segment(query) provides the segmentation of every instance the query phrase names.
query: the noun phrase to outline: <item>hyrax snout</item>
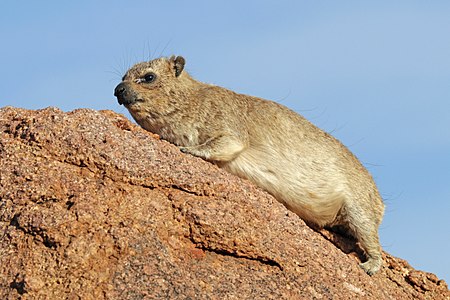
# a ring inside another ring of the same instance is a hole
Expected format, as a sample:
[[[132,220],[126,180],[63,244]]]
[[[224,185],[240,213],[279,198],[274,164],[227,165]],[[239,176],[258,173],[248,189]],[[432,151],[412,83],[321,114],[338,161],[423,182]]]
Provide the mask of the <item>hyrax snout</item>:
[[[250,180],[270,193],[279,201],[311,225],[322,226],[344,225],[357,239],[368,260],[360,265],[370,276],[380,269],[382,262],[378,231],[384,212],[384,205],[372,177],[353,154],[335,138],[316,127],[297,113],[277,103],[248,95],[239,94],[221,87],[203,83],[195,80],[184,70],[185,58],[172,56],[137,64],[127,71],[114,93],[120,104],[125,105],[137,123],[147,130],[158,134],[164,139],[178,146],[182,151],[205,159],[236,175]]]

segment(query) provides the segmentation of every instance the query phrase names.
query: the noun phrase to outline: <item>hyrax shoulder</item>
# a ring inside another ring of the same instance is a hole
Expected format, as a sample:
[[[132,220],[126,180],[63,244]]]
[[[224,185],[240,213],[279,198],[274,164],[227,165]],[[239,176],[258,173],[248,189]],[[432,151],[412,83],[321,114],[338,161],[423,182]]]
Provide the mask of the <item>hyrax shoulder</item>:
[[[318,226],[345,225],[356,237],[367,256],[367,261],[360,266],[369,274],[373,274],[379,270],[382,263],[378,232],[384,210],[384,206],[372,177],[352,153],[336,139],[316,127],[297,113],[275,102],[233,92],[224,88],[199,82],[192,78],[184,69],[185,61],[183,57],[167,57],[137,64],[129,70],[115,90],[119,103],[125,105],[138,124],[176,145],[183,151],[212,162],[232,173],[252,181],[264,189],[310,224]]]

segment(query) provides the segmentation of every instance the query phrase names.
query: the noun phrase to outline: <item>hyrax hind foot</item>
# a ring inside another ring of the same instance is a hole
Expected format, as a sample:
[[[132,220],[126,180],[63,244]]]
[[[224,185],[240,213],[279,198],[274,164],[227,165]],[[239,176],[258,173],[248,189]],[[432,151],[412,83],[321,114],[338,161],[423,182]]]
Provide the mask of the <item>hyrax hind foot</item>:
[[[381,257],[376,257],[378,258],[370,258],[364,263],[362,263],[359,265],[367,274],[372,276],[373,275],[380,270],[382,264],[382,260]]]

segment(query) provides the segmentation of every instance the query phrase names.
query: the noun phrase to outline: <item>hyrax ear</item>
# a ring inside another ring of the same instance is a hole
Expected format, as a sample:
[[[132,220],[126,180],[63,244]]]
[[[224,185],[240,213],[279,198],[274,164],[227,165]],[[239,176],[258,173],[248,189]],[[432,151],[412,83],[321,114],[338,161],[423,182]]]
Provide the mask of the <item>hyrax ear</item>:
[[[182,72],[184,68],[185,63],[185,59],[181,56],[173,56],[169,59],[174,63],[175,75],[177,78]]]

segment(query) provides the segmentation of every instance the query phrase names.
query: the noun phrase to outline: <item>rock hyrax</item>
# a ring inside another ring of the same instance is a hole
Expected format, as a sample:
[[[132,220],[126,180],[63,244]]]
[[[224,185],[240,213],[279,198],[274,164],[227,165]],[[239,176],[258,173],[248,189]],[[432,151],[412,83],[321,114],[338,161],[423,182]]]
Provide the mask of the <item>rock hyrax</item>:
[[[315,126],[295,112],[277,103],[248,95],[239,94],[221,87],[196,81],[184,70],[185,59],[180,56],[164,57],[137,64],[127,71],[114,93],[119,103],[126,107],[139,125],[179,147],[182,151],[205,159],[238,176],[248,179],[266,190],[289,209],[313,226],[322,226],[344,225],[358,240],[368,260],[360,265],[370,276],[378,271],[382,265],[381,248],[379,243],[378,230],[384,211],[384,205],[372,177],[359,161],[346,147],[333,137]]]

